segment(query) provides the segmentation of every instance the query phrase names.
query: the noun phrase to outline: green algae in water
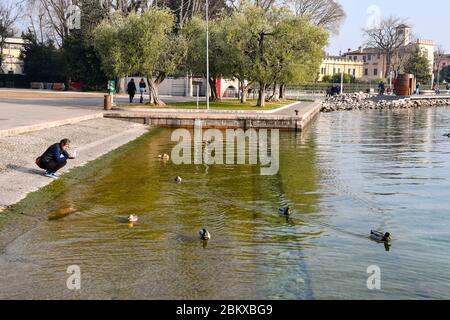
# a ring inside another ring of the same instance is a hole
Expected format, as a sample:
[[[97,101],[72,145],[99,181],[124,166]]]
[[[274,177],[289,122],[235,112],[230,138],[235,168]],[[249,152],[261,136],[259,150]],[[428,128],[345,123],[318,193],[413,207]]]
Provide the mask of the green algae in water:
[[[449,160],[450,146],[442,136],[450,117],[450,108],[322,114],[309,131],[299,134],[284,131],[280,135],[280,172],[273,176],[261,177],[258,165],[179,165],[158,159],[157,154],[170,153],[174,144],[170,139],[171,129],[160,129],[86,166],[79,176],[71,172],[41,196],[26,199],[20,204],[26,213],[21,219],[40,218],[35,227],[8,244],[6,252],[0,256],[0,298],[40,298],[82,299],[93,298],[122,299],[267,299],[385,299],[448,298],[450,278],[447,267],[449,262],[448,217]],[[67,265],[79,264],[82,274],[82,290],[76,294],[65,288]],[[391,231],[395,238],[390,251],[367,238],[371,227]],[[378,264],[382,271],[382,291],[367,290],[367,266]],[[213,237],[206,245],[195,237],[200,227],[207,227]],[[278,206],[288,205],[294,210],[290,219],[277,216]],[[131,226],[123,220],[130,213],[139,215],[139,221]],[[173,178],[179,174],[184,180],[181,184],[174,183]]]

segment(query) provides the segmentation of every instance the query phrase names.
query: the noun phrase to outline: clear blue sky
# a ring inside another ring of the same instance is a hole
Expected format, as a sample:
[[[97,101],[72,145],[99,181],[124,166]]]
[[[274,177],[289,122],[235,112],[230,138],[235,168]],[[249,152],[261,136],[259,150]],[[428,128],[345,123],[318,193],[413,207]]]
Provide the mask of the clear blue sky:
[[[339,35],[330,37],[330,44],[326,51],[331,54],[338,54],[341,49],[343,53],[349,48],[356,49],[364,40],[361,29],[365,27],[368,21],[373,21],[374,14],[367,13],[368,9],[373,5],[371,12],[376,14],[378,7],[382,17],[386,17],[392,14],[407,19],[408,23],[413,27],[412,31],[415,36],[420,38],[434,40],[436,44],[440,44],[445,48],[447,53],[450,53],[450,1],[446,0],[430,0],[426,1],[420,0],[338,0],[343,6],[347,14],[346,20],[342,25]]]

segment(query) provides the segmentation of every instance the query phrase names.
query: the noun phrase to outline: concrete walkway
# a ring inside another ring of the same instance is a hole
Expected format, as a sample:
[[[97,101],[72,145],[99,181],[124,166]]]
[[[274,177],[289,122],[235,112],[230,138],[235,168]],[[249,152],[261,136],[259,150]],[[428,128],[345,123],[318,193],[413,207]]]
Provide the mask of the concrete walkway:
[[[44,130],[31,132],[26,134],[4,137],[0,138],[0,208],[13,204],[21,200],[30,192],[34,191],[54,181],[42,175],[44,171],[36,166],[34,159],[43,153],[48,146],[59,141],[63,138],[68,138],[72,140],[71,151],[77,149],[77,159],[68,161],[68,165],[57,173],[63,173],[75,167],[82,166],[88,162],[97,158],[135,139],[148,131],[148,127],[134,123],[109,119],[93,119],[75,124],[60,126]]]
[[[161,111],[132,109],[126,110],[114,110],[104,113],[104,117],[117,119],[130,120],[155,126],[184,127],[192,127],[197,119],[202,120],[205,127],[228,128],[266,128],[289,129],[302,130],[320,111],[320,102],[300,102],[270,113],[266,113],[248,111],[190,110],[178,109],[180,110],[170,110]],[[299,110],[298,114],[294,111]]]
[[[18,134],[33,131],[50,128],[61,125],[71,124],[90,119],[101,118],[103,113],[103,99],[104,93],[76,92],[58,92],[43,90],[0,89],[0,137]],[[128,97],[125,95],[116,95],[115,99],[118,105],[128,105]],[[195,98],[175,97],[161,97],[166,101],[189,101]]]

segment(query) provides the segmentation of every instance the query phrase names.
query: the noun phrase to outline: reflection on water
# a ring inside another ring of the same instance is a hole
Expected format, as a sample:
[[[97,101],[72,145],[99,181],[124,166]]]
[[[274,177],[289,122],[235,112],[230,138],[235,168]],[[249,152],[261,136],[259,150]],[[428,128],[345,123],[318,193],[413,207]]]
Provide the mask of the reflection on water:
[[[339,299],[450,298],[449,250],[450,202],[448,198],[450,139],[443,137],[450,117],[450,108],[333,113],[321,115],[310,129],[303,133],[285,132],[280,133],[280,172],[274,176],[260,176],[260,167],[249,165],[175,165],[171,162],[158,159],[158,154],[171,153],[170,129],[159,129],[134,143],[114,159],[105,158],[98,161],[94,171],[93,165],[75,171],[56,183],[59,191],[51,198],[46,190],[29,197],[20,204],[20,216],[15,211],[0,220],[3,240],[22,220],[31,219],[33,228],[17,237],[3,241],[0,259],[0,298],[73,298],[224,299]],[[69,265],[79,265],[82,273],[81,291],[75,292],[66,289],[67,269]],[[382,291],[371,291],[366,288],[367,269],[371,264],[381,267]],[[371,229],[389,230],[395,239],[390,249],[367,238]],[[207,227],[213,236],[209,242],[202,242],[196,237],[200,227]],[[294,211],[289,219],[278,215],[279,206],[289,206]],[[139,221],[130,225],[126,219],[129,214],[138,214]],[[173,180],[178,174],[184,179],[179,185]],[[84,178],[75,178],[84,169]]]

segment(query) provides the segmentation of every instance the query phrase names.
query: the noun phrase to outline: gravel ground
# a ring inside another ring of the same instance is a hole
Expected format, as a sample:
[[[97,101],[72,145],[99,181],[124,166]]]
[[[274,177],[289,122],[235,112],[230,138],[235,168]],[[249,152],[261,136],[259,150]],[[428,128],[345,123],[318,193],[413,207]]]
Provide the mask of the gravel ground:
[[[34,160],[44,152],[48,146],[59,141],[63,138],[69,138],[72,142],[70,151],[77,149],[77,159],[69,161],[67,166],[57,173],[62,173],[76,166],[80,166],[103,155],[136,138],[148,131],[148,127],[135,123],[109,119],[94,119],[70,125],[61,126],[14,136],[0,138],[0,208],[15,203],[25,197],[27,193],[34,191],[52,181],[41,174],[44,172],[35,165]]]

